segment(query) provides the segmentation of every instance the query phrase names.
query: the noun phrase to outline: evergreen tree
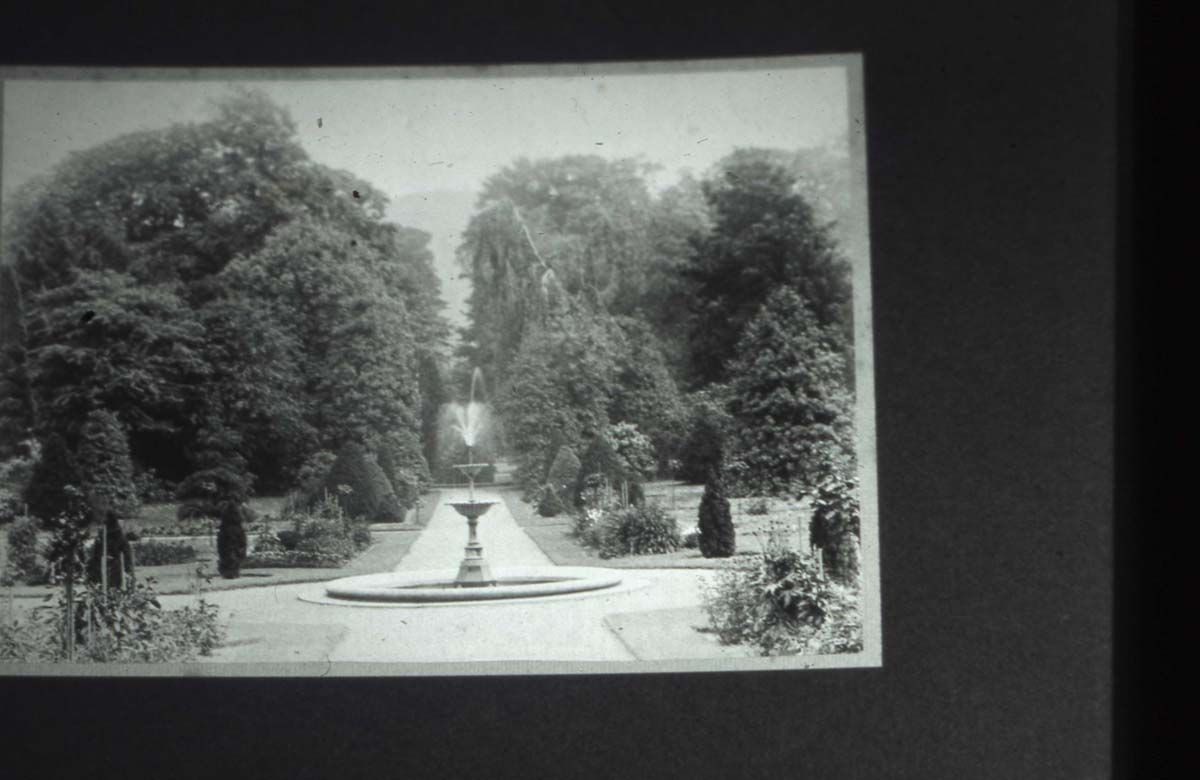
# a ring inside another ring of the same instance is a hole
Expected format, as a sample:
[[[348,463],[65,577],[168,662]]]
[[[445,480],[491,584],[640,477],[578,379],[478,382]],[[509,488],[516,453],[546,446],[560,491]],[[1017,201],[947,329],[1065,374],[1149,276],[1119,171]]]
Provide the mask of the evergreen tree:
[[[699,509],[699,547],[703,556],[707,558],[732,556],[736,548],[736,538],[730,510],[730,504],[726,496],[721,472],[714,468],[709,471]]]
[[[73,456],[64,438],[58,434],[51,434],[43,446],[40,459],[34,467],[24,497],[30,514],[46,522],[71,509],[73,505],[65,489],[68,485],[82,490],[82,480]]]
[[[118,516],[133,516],[138,510],[140,503],[133,477],[133,468],[125,429],[114,414],[105,410],[96,410],[89,414],[81,430],[76,460],[83,484],[84,494],[99,505],[116,512]]]
[[[852,451],[852,391],[846,386],[844,354],[831,347],[827,334],[796,290],[784,288],[775,291],[748,327],[738,347],[738,359],[733,363],[730,408],[737,422],[736,454],[745,488],[770,495],[805,495],[811,492],[832,462]]]
[[[699,241],[688,274],[693,283],[691,344],[694,375],[705,381],[721,381],[732,375],[729,364],[737,356],[746,356],[738,343],[746,326],[775,288],[790,287],[800,291],[835,350],[843,351],[850,340],[851,298],[849,266],[839,249],[828,225],[822,224],[802,193],[798,177],[777,152],[759,149],[739,149],[720,162],[716,173],[701,185],[712,214],[712,230]]]

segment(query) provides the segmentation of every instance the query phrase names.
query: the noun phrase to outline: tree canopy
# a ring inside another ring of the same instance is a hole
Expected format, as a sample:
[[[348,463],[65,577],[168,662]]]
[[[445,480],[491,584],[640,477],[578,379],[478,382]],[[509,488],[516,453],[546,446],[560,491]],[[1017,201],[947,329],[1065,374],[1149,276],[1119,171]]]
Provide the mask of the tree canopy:
[[[426,232],[384,222],[385,197],[363,179],[313,162],[296,139],[293,119],[259,93],[242,90],[214,103],[211,119],[129,134],[72,155],[46,175],[19,189],[6,215],[0,309],[5,311],[0,336],[0,427],[6,432],[60,433],[73,443],[90,411],[110,410],[129,431],[132,456],[176,480],[196,469],[196,458],[179,455],[204,449],[199,438],[212,419],[239,436],[239,452],[265,488],[287,486],[307,456],[376,430],[421,429],[418,363],[422,353],[439,360],[449,336]]]

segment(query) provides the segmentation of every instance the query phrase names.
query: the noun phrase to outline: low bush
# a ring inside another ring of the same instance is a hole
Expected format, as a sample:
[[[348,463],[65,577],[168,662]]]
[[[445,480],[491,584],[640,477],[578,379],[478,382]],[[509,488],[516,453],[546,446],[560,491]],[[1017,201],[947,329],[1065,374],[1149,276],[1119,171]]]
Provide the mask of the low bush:
[[[311,511],[292,515],[293,528],[273,533],[266,529],[259,533],[255,548],[243,564],[247,567],[276,568],[340,567],[371,544],[371,533],[365,521],[349,518],[334,499],[327,497]]]
[[[191,562],[196,560],[197,552],[193,546],[182,542],[162,542],[154,540],[145,540],[136,542],[132,546],[136,566],[157,566]]]
[[[682,547],[686,549],[699,549],[700,532],[698,528],[694,528],[683,534],[681,544]]]
[[[722,643],[754,645],[763,656],[807,653],[857,652],[863,648],[856,592],[841,587],[824,576],[815,557],[772,545],[764,553],[757,555],[747,564],[722,570],[704,592],[704,602],[711,626]]]
[[[152,467],[134,475],[134,486],[140,499],[144,503],[168,503],[173,501],[178,487],[178,483],[160,477]]]
[[[746,507],[746,514],[759,516],[769,514],[770,510],[770,500],[764,497],[760,497],[749,502]]]
[[[624,507],[607,512],[599,525],[595,540],[600,556],[604,558],[671,552],[679,548],[681,541],[677,526],[673,517],[655,503]]]
[[[572,517],[572,534],[582,545],[590,547],[598,547],[600,543],[599,532],[604,519],[604,512],[599,506],[589,506],[574,513]]]
[[[65,648],[68,624],[74,632],[75,662],[125,663],[130,662],[182,662],[211,654],[225,636],[217,606],[200,600],[195,605],[172,610],[163,609],[151,587],[143,581],[129,590],[109,589],[106,593],[94,585],[75,590],[73,619],[67,621],[68,610],[64,592],[59,590],[57,602],[35,608],[25,620],[0,625],[0,661],[51,662],[67,660]]]
[[[126,530],[126,536],[132,541],[154,537],[185,537],[189,536],[206,537],[214,534],[217,527],[216,521],[206,517],[191,517],[166,524],[144,525]]]
[[[544,517],[554,517],[562,513],[566,508],[556,489],[550,483],[542,486],[539,495],[537,507],[538,514]]]
[[[18,517],[7,530],[7,541],[8,549],[5,569],[0,575],[0,584],[8,585],[17,584],[37,585],[46,581],[47,571],[41,544],[38,537],[40,522],[31,516]]]

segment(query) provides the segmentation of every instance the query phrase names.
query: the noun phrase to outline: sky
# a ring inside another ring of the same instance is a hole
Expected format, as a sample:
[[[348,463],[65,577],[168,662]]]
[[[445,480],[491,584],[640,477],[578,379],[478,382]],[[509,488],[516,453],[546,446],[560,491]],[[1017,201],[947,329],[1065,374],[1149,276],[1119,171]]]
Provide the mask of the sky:
[[[597,154],[608,158],[639,157],[662,168],[650,181],[655,189],[670,185],[684,168],[700,175],[736,147],[756,146],[792,149],[840,143],[850,127],[845,69],[836,65],[801,67],[793,60],[760,68],[656,73],[635,67],[617,73],[579,66],[560,67],[553,75],[511,75],[513,70],[462,69],[452,77],[409,69],[391,78],[322,78],[278,80],[131,80],[114,71],[103,80],[4,80],[2,154],[0,160],[3,196],[52,167],[67,155],[132,131],[209,118],[212,100],[227,94],[235,83],[260,88],[289,111],[298,124],[297,139],[315,161],[352,172],[401,204],[418,202],[422,193],[457,193],[454,203],[465,203],[487,177],[519,157],[550,157],[571,154]],[[470,214],[442,215],[425,228],[434,234],[434,251],[443,256]],[[439,271],[449,283],[452,264],[439,255]],[[422,214],[403,207],[393,217]]]

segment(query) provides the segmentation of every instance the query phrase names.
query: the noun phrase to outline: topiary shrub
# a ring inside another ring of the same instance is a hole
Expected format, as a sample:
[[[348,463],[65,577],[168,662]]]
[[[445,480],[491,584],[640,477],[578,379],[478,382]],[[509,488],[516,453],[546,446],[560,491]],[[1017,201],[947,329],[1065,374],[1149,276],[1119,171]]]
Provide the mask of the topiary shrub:
[[[70,501],[64,490],[66,485],[82,486],[82,481],[73,456],[65,440],[60,434],[52,434],[43,446],[40,459],[33,468],[24,496],[30,514],[45,522],[68,510]]]
[[[563,444],[558,450],[547,472],[546,482],[557,494],[560,499],[571,496],[581,468],[581,462],[569,445]]]
[[[671,552],[681,547],[681,539],[674,518],[655,503],[638,506],[629,506],[605,513],[599,527],[598,538],[599,555],[603,558]]]
[[[820,549],[826,572],[831,578],[845,585],[851,585],[857,582],[859,572],[860,514],[857,477],[849,468],[833,468],[820,482],[813,498],[813,512],[810,524],[810,543]]]
[[[698,524],[699,534],[698,546],[704,558],[729,557],[735,552],[736,546],[735,532],[730,511],[730,504],[725,495],[723,480],[719,471],[713,468],[708,475],[698,512],[699,520]]]
[[[118,516],[134,516],[140,507],[139,494],[135,483],[126,430],[113,413],[103,410],[93,410],[87,417],[81,429],[76,461],[85,494],[94,502],[114,510]]]
[[[39,521],[28,515],[16,519],[7,530],[7,561],[0,580],[2,585],[23,584],[33,585],[45,583],[47,574],[38,537]]]
[[[552,485],[546,484],[541,488],[537,505],[538,514],[544,517],[554,517],[564,512],[566,508],[559,495]]]
[[[242,565],[247,556],[248,540],[243,524],[244,517],[240,507],[228,506],[222,516],[217,536],[218,572],[223,579],[234,579],[239,577]]]
[[[403,519],[403,511],[385,474],[378,464],[370,458],[362,445],[355,442],[349,442],[340,449],[337,458],[325,480],[324,488],[328,495],[334,497],[340,507],[349,517],[366,519],[370,522],[395,522]]]

